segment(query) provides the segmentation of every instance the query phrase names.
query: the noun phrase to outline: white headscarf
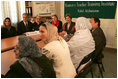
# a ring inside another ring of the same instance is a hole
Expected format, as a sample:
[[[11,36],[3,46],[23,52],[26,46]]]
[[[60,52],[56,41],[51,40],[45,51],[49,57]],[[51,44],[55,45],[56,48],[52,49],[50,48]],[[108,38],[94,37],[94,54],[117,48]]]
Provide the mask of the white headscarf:
[[[46,25],[47,32],[48,34],[47,43],[49,43],[53,41],[57,41],[57,40],[61,42],[62,42],[63,38],[62,37],[58,35],[58,31],[57,27],[56,27],[53,25],[47,22],[43,23]]]
[[[90,30],[92,27],[88,19],[84,17],[79,17],[76,22],[76,27],[75,25],[76,31],[74,35],[70,40],[68,43],[69,44],[70,44],[73,46],[77,46],[80,45],[78,46],[82,45],[87,42],[91,40],[92,38],[93,40],[92,34],[91,36]],[[72,43],[73,44],[71,44],[71,43]]]
[[[76,31],[81,30],[89,29],[89,31],[92,27],[88,19],[84,17],[79,17],[76,22],[76,26],[74,27],[76,27]]]

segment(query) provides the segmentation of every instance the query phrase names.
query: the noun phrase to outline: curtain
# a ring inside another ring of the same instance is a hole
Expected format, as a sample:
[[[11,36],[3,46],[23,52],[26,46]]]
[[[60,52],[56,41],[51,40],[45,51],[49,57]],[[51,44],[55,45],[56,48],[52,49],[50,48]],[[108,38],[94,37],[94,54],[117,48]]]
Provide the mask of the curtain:
[[[0,1],[0,6],[1,4],[0,9],[0,18],[1,16],[0,20],[0,24],[2,27],[4,19],[7,17],[9,17],[11,20],[12,25],[16,27],[18,22],[22,20],[22,14],[25,13],[25,1]]]

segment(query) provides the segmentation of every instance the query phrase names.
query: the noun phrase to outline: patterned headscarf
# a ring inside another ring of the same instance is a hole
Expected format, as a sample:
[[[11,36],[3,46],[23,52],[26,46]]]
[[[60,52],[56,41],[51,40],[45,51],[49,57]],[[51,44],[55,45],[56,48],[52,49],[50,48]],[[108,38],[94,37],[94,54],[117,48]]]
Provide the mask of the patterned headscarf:
[[[34,78],[41,78],[42,76],[41,77],[42,69],[42,68],[38,66],[39,65],[30,58],[42,57],[40,56],[42,56],[41,51],[40,51],[38,46],[35,41],[35,40],[30,37],[25,36],[19,37],[18,41],[19,39],[19,62],[28,73]]]
[[[20,37],[19,37],[18,41],[19,39],[19,52],[20,52],[19,56],[20,58],[25,57],[40,57],[42,55],[40,50],[39,49],[38,45],[37,45],[35,40],[30,37],[24,36]]]

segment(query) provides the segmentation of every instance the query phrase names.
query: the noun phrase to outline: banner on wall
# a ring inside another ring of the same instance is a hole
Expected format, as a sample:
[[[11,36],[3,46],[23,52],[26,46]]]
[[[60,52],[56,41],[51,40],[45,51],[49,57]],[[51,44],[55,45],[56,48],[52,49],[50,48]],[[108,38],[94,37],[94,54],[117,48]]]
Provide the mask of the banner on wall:
[[[109,19],[114,19],[115,17],[117,2],[118,1],[65,1],[64,8],[64,14],[70,13],[71,14],[73,18],[77,18],[81,16],[84,16],[88,18],[95,17]]]

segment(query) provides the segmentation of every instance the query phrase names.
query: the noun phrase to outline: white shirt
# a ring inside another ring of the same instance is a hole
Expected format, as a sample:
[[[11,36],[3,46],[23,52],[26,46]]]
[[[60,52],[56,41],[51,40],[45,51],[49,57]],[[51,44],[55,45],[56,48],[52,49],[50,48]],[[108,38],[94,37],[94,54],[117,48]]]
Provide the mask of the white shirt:
[[[58,41],[54,41],[47,44],[43,49],[45,49],[49,51],[50,52],[44,52],[43,50],[43,54],[44,54],[51,60],[52,58],[53,62],[53,66],[56,73],[56,77],[59,78],[74,78],[76,74],[76,72],[73,64],[71,60],[70,53],[67,43],[66,43],[64,39],[62,43],[61,43]]]

